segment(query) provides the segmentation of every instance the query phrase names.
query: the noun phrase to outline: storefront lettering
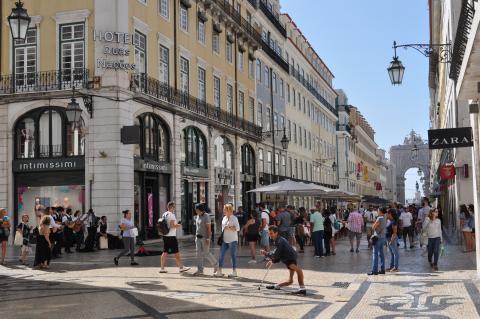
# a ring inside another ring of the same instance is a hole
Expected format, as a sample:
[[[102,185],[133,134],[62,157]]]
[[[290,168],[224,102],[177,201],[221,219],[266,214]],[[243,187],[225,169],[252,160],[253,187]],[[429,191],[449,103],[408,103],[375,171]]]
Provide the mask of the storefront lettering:
[[[118,32],[114,32],[108,31],[106,32],[95,30],[93,32],[93,37],[94,41],[98,41],[106,43],[103,49],[103,52],[106,56],[121,57],[129,58],[131,51],[128,45],[133,45],[133,35],[128,33]],[[96,67],[107,70],[107,69],[120,70],[128,71],[136,69],[136,63],[129,63],[122,60],[113,60],[106,58],[97,58],[96,63]],[[120,47],[112,46],[113,44],[120,45]],[[128,47],[121,47],[126,46]]]
[[[201,177],[208,177],[208,171],[207,169],[192,167],[183,167],[183,173],[186,175]]]
[[[51,171],[62,170],[76,170],[84,168],[84,160],[82,157],[77,159],[63,159],[41,160],[17,160],[13,161],[13,168],[14,172],[25,172],[44,171],[53,170]]]

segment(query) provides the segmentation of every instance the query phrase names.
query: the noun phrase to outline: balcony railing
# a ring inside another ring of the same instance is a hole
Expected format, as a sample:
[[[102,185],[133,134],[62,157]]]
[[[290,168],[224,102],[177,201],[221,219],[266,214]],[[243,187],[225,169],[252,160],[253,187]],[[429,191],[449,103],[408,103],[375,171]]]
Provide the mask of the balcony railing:
[[[259,32],[244,18],[241,15],[234,7],[224,0],[210,0],[225,12],[230,18],[236,22],[238,26],[242,28],[247,34],[260,44],[261,40],[261,36]]]
[[[351,133],[351,129],[350,125],[346,124],[341,124],[337,123],[336,127],[337,131],[345,131],[349,133],[350,135]]]
[[[289,72],[289,66],[288,62],[283,59],[274,49],[270,47],[268,43],[263,40],[262,41],[262,50],[266,52],[275,62],[287,72]]]
[[[262,132],[262,128],[252,123],[233,114],[220,109],[189,94],[176,89],[144,74],[133,74],[130,83],[132,91],[143,93],[147,95],[194,113],[204,118],[212,120],[228,126],[234,129],[243,131],[260,139]]]
[[[292,66],[290,66],[290,74],[294,77],[311,93],[326,107],[330,110],[333,114],[338,115],[337,111],[314,87]]]
[[[258,7],[258,3],[257,0],[248,0],[248,1],[253,7],[257,8]]]
[[[29,73],[18,75],[6,75],[0,76],[0,94],[8,94],[45,91],[67,90],[73,87],[80,88],[86,88],[88,83],[88,77],[89,73],[88,69],[70,69],[68,70],[59,70]]]
[[[282,35],[285,38],[287,38],[287,32],[285,28],[281,23],[279,19],[279,16],[273,12],[269,9],[265,0],[260,0],[259,3],[259,7],[261,10],[265,15],[272,23]]]

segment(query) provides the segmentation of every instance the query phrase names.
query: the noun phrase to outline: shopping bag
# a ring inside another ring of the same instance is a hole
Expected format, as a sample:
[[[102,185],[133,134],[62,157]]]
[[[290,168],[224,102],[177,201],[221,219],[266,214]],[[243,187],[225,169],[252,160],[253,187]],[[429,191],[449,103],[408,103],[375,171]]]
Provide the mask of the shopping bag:
[[[446,252],[445,245],[443,244],[441,244],[440,251],[440,256],[445,256]]]
[[[108,249],[108,238],[104,237],[105,236],[100,236],[99,241],[99,248],[102,249]]]
[[[21,231],[17,230],[15,235],[14,242],[14,246],[22,246],[23,244],[23,233]]]

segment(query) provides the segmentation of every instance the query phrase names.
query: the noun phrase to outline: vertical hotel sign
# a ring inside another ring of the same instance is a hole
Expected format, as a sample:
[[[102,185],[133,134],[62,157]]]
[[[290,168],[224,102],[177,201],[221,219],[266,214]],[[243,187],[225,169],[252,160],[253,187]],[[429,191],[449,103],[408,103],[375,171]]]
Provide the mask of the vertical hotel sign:
[[[131,52],[130,46],[133,46],[134,35],[128,33],[109,31],[105,31],[93,30],[93,40],[104,43],[103,51],[104,57],[96,58],[96,67],[104,70],[111,69],[115,70],[134,71],[136,67],[135,63],[129,63],[129,59]]]

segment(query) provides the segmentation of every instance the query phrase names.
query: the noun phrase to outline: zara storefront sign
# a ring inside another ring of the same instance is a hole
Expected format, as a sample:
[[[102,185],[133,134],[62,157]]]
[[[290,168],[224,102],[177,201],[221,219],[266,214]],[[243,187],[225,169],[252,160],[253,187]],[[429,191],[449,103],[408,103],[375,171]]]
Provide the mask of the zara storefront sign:
[[[60,158],[38,159],[21,159],[13,161],[13,172],[17,173],[34,172],[57,171],[63,171],[80,170],[84,169],[84,157],[79,157],[77,158]]]
[[[429,149],[441,149],[450,148],[469,147],[473,146],[472,129],[471,127],[463,127],[461,128],[437,129],[428,131],[428,137]]]
[[[105,43],[103,49],[103,53],[107,58],[97,58],[96,63],[97,68],[107,69],[122,70],[126,71],[135,70],[136,65],[128,62],[129,57],[131,52],[130,47],[133,43],[134,36],[132,34],[120,32],[106,31],[93,30],[93,40]],[[114,57],[119,59],[110,59]],[[127,60],[127,63],[123,60]]]

